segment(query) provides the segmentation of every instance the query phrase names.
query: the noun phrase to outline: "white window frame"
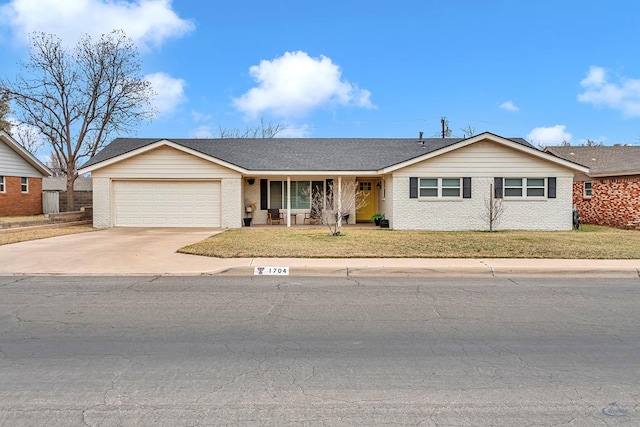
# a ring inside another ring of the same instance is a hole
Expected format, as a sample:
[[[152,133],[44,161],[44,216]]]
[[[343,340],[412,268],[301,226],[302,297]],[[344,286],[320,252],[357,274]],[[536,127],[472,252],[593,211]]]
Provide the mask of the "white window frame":
[[[592,198],[593,190],[592,181],[584,181],[583,186],[583,197],[588,199]],[[588,189],[587,187],[588,185]]]
[[[0,176],[0,193],[6,193],[6,183],[5,176]]]
[[[503,197],[506,199],[545,199],[547,196],[547,177],[505,177],[503,180]],[[530,190],[542,190],[542,194],[530,195]],[[519,190],[520,195],[509,195],[510,190]],[[542,181],[542,185],[530,185],[530,181]],[[513,185],[513,181],[520,180],[520,185]]]
[[[463,182],[462,178],[454,177],[448,177],[444,178],[440,177],[437,178],[433,177],[420,177],[418,180],[418,198],[426,200],[441,199],[462,199],[463,194]],[[443,182],[447,180],[458,180],[458,186],[445,186]],[[427,190],[436,190],[436,195],[423,195],[422,189]],[[457,195],[445,195],[446,190],[450,190],[452,189],[457,189]],[[436,185],[423,185],[423,180],[429,180],[431,181],[436,180]]]
[[[29,178],[27,177],[21,177],[21,192],[24,193],[28,193],[29,191]]]

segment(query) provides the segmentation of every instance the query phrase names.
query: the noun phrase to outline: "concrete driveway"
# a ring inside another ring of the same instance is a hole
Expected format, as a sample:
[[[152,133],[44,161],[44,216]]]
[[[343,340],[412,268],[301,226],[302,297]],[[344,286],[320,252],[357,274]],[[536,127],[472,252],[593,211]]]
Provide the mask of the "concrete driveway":
[[[223,260],[175,253],[177,249],[189,244],[195,243],[223,230],[217,229],[159,228],[112,228],[98,231],[56,237],[0,246],[0,275],[15,274],[68,274],[114,275],[123,274],[178,274],[215,273],[234,266],[246,266],[249,260]]]

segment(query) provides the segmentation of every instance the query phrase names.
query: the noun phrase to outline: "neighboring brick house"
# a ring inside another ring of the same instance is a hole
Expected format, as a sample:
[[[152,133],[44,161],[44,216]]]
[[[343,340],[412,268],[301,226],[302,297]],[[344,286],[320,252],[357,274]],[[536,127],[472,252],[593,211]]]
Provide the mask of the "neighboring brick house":
[[[588,167],[590,171],[586,174],[576,174],[574,181],[573,202],[577,208],[583,223],[621,227],[629,227],[638,228],[640,224],[640,146],[599,146],[583,147],[563,146],[561,147],[548,147],[546,151],[559,157]]]
[[[9,135],[5,131],[0,131],[0,216],[31,215],[42,213],[42,178],[51,175],[51,171]]]

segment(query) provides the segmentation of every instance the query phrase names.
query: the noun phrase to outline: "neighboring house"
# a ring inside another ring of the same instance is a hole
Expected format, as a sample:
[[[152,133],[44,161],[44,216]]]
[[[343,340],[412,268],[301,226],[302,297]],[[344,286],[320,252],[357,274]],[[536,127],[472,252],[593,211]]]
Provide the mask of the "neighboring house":
[[[47,206],[43,206],[45,213],[67,212],[67,182],[66,177],[49,177],[43,179],[43,193],[54,193],[53,202],[49,212],[47,212]],[[74,193],[75,211],[82,209],[80,208],[92,207],[92,182],[91,178],[83,177],[77,177],[74,183]]]
[[[487,230],[489,222],[485,219],[491,188],[503,200],[504,212],[497,229],[570,230],[572,226],[572,183],[575,172],[586,173],[587,168],[538,150],[523,139],[507,139],[488,132],[466,139],[441,138],[413,139],[283,139],[116,139],[83,166],[79,173],[91,173],[93,179],[94,227],[129,226],[154,227],[240,227],[248,205],[255,202],[257,209],[252,213],[254,224],[266,224],[268,208],[280,208],[288,225],[303,223],[304,214],[310,211],[308,193],[310,188],[326,189],[330,184],[339,192],[345,182],[357,180],[360,190],[368,191],[368,206],[358,212],[351,212],[349,223],[368,221],[373,212],[384,213],[394,229],[452,230]]]
[[[577,207],[582,222],[587,223],[620,227],[637,226],[640,222],[640,146],[562,146],[560,147],[548,147],[546,151],[563,159],[584,165],[589,168],[589,172],[575,175],[574,181],[573,202]]]
[[[51,175],[51,171],[34,156],[30,153],[8,134],[0,130],[0,216],[33,215],[42,213],[42,178]]]

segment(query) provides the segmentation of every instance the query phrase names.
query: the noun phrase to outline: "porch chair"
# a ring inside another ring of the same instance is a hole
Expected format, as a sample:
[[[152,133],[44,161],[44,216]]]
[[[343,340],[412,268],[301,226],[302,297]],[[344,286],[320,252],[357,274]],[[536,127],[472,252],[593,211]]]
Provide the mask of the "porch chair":
[[[319,214],[320,213],[313,209],[309,212],[306,212],[303,221],[304,224],[309,224],[311,225],[320,223],[319,222]]]
[[[268,216],[267,223],[272,225],[275,224],[284,224],[284,218],[282,213],[280,213],[279,209],[275,208],[276,209],[269,209],[268,212]]]

